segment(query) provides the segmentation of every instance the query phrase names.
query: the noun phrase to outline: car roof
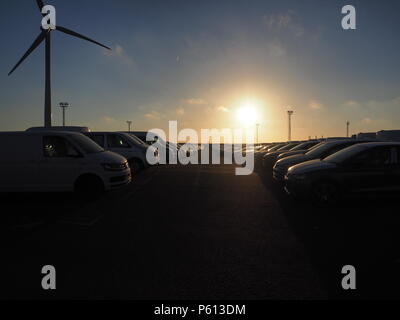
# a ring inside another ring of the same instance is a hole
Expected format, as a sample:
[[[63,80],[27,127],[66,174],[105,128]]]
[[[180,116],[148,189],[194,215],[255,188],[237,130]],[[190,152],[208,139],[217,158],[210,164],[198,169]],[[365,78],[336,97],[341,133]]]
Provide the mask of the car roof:
[[[66,131],[48,131],[45,130],[41,131],[25,131],[5,132],[0,132],[0,135],[45,135],[77,135],[75,136],[84,134],[80,132]]]
[[[360,145],[367,147],[385,146],[400,146],[400,142],[364,142],[360,142],[359,146]]]

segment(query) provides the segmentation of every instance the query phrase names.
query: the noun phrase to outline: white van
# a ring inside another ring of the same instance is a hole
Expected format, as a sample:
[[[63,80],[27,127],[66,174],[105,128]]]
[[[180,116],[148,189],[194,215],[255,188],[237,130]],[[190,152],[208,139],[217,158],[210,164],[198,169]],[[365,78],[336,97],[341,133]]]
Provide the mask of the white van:
[[[106,150],[108,150],[120,154],[128,160],[129,165],[133,172],[141,171],[139,170],[149,167],[149,163],[147,160],[147,153],[149,148],[151,148],[155,158],[158,158],[158,152],[155,148],[137,141],[137,139],[133,138],[130,134],[121,132],[89,132],[84,134]]]
[[[111,152],[107,152],[87,137],[79,133],[53,131],[45,131],[41,132],[0,132],[0,192],[67,192],[76,191],[84,193],[93,193],[114,188],[128,184],[131,180],[131,172],[126,159],[121,156]]]

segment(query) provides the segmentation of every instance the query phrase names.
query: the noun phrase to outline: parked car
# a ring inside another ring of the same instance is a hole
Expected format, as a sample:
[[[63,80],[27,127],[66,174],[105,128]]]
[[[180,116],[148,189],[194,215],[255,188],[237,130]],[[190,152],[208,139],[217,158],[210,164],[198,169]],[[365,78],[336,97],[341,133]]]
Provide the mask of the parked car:
[[[143,131],[141,132],[137,131],[131,133],[134,134],[134,135],[144,142],[150,144],[148,145],[153,145],[157,143],[159,147],[158,149],[160,158],[164,163],[164,159],[167,163],[175,163],[177,160],[177,158],[179,150],[178,146],[173,143],[165,141],[160,137],[155,134],[155,133]],[[164,153],[165,155],[165,160],[164,157]]]
[[[281,152],[277,158],[277,160],[290,156],[298,154],[304,154],[316,147],[322,142],[318,141],[308,141],[310,142],[305,142],[300,144],[294,148],[289,151],[286,151],[282,153]]]
[[[343,149],[358,143],[365,142],[370,142],[366,141],[354,139],[347,139],[345,140],[330,141],[322,144],[308,152],[304,154],[300,154],[281,159],[277,161],[273,169],[273,178],[277,181],[281,182],[283,181],[288,169],[292,166],[311,160],[319,159],[323,159]]]
[[[0,142],[2,153],[0,160],[0,191],[5,192],[68,192],[77,191],[81,193],[92,193],[115,188],[130,183],[131,179],[131,174],[127,159],[117,154],[106,151],[87,137],[79,133],[53,131],[7,132],[0,133]]]
[[[289,169],[285,179],[286,186],[286,190],[291,194],[310,197],[321,203],[331,203],[337,201],[341,195],[356,192],[369,192],[400,191],[400,143],[390,142],[376,142],[372,143],[363,143],[351,146],[333,154],[323,160],[313,160],[294,166]]]
[[[266,168],[272,168],[277,160],[278,156],[283,153],[287,151],[291,151],[292,150],[300,144],[300,142],[292,142],[294,143],[289,143],[275,151],[268,152],[268,153],[263,155],[262,160],[262,166]]]
[[[145,168],[150,167],[147,158],[147,152],[149,147],[145,144],[138,142],[130,135],[126,133],[116,132],[91,132],[85,134],[100,146],[106,150],[114,152],[119,154],[126,158],[133,173],[135,173]],[[157,151],[153,148],[154,157],[158,157]]]

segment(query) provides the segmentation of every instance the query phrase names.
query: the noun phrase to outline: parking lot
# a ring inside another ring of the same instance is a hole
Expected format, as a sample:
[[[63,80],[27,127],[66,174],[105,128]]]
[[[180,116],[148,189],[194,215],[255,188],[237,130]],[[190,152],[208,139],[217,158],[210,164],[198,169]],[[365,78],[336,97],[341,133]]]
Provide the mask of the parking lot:
[[[400,265],[398,204],[395,196],[353,199],[331,208],[321,208],[291,200],[273,183],[270,173],[262,169],[250,176],[235,176],[234,166],[158,166],[140,173],[128,187],[105,194],[98,199],[83,203],[70,194],[4,194],[0,196],[2,217],[1,230],[1,298],[148,299],[266,299],[388,298],[400,297],[397,290],[400,280],[397,271]],[[41,289],[41,268],[46,265],[55,265],[57,272],[57,291],[45,292]],[[344,265],[355,265],[357,272],[357,291],[346,292],[341,289],[341,270]]]

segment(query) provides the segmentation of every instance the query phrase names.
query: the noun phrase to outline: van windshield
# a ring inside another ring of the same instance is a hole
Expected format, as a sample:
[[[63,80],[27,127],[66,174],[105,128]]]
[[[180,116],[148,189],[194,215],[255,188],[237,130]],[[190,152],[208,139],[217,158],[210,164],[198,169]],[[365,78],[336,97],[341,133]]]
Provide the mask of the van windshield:
[[[105,150],[96,143],[89,138],[85,136],[82,134],[74,134],[69,136],[69,138],[79,146],[84,152],[88,154],[104,152]]]

